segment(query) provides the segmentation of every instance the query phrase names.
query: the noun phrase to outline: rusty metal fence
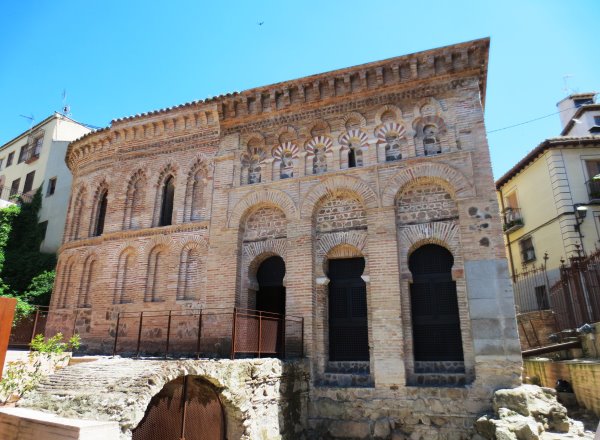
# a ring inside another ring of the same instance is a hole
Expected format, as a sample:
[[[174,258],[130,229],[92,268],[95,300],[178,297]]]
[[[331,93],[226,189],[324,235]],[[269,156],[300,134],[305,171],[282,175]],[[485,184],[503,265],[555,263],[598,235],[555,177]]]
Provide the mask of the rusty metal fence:
[[[585,255],[581,253],[567,261],[562,260],[558,275],[558,281],[550,282],[546,265],[549,256],[544,254],[544,264],[537,266],[531,266],[522,272],[513,274],[513,286],[518,319],[521,332],[528,338],[527,344],[531,346],[538,346],[547,344],[547,334],[580,327],[584,324],[600,321],[600,250],[596,249],[591,255]],[[540,327],[545,327],[544,335],[540,336]],[[542,317],[541,312],[545,312]]]
[[[27,348],[33,338],[36,334],[44,334],[46,323],[48,316],[48,306],[35,306],[35,312],[29,315],[22,317],[19,321],[15,323],[12,329],[9,341],[9,347],[14,348]]]
[[[562,261],[560,272],[561,276],[560,281],[553,285],[550,290],[550,300],[556,313],[560,329],[576,328],[586,323],[600,322],[600,250],[596,250],[592,255],[571,258],[568,263]]]
[[[84,345],[92,338],[106,340],[106,336],[110,337],[110,348],[103,351],[114,355],[140,357],[145,356],[215,358],[266,357],[295,358],[304,357],[304,318],[244,309],[216,309],[197,309],[154,311],[124,311],[81,309],[64,309],[51,311],[52,327],[49,331],[61,331],[67,338],[78,332]],[[101,329],[107,329],[103,337]]]

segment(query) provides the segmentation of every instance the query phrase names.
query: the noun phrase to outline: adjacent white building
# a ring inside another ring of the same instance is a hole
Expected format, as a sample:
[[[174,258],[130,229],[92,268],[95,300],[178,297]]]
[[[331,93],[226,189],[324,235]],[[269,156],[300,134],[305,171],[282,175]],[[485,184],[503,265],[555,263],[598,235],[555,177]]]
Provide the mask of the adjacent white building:
[[[89,128],[59,113],[55,113],[0,147],[0,207],[5,206],[17,196],[22,195],[26,197],[34,194],[37,189],[41,186],[43,198],[39,221],[45,229],[45,237],[40,249],[44,252],[56,252],[62,242],[72,178],[71,174],[65,163],[65,156],[68,144],[72,141],[91,131]]]

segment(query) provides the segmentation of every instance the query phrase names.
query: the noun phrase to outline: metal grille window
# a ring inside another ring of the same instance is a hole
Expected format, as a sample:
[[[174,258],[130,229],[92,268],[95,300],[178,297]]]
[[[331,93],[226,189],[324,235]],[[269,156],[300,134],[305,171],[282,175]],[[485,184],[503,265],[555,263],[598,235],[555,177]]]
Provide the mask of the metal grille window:
[[[531,237],[523,239],[519,243],[521,252],[522,262],[529,262],[535,260],[536,258],[533,242]]]
[[[594,125],[599,126],[600,126],[600,116],[594,116]]]

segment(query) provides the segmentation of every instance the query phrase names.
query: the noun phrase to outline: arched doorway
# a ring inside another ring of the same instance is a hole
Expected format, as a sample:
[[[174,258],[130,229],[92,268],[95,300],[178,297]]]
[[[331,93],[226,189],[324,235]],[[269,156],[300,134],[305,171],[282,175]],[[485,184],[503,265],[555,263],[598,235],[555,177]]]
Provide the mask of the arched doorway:
[[[329,285],[329,361],[369,361],[366,284],[362,277],[365,266],[365,258],[358,258],[334,259],[329,261],[329,267],[328,276],[330,280]]]
[[[226,436],[225,420],[224,411],[218,395],[213,386],[198,376],[183,376],[166,384],[160,392],[152,398],[145,415],[143,419],[132,432],[132,440],[224,440]]]
[[[445,361],[463,361],[463,351],[456,289],[456,285],[452,278],[451,271],[454,261],[452,254],[446,248],[433,244],[427,244],[414,251],[409,259],[409,268],[412,274],[413,281],[410,287],[414,359],[416,363],[423,362],[436,362],[433,366],[437,369],[442,368],[439,363]],[[418,364],[414,368],[418,370]]]
[[[283,282],[285,274],[285,262],[280,256],[272,256],[263,261],[259,267],[257,273],[257,279],[259,287],[256,296],[256,309],[262,312],[277,313],[275,314],[285,315],[285,301],[286,291]]]

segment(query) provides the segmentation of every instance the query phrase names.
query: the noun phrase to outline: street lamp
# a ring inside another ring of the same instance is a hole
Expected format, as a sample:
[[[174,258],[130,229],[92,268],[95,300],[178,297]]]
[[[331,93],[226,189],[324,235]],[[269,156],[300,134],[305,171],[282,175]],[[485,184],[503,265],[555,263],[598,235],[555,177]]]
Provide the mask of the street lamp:
[[[575,218],[576,222],[575,229],[578,233],[582,250],[585,253],[583,242],[583,236],[581,231],[581,227],[587,214],[588,208],[586,204],[581,203],[577,203],[573,205]]]

